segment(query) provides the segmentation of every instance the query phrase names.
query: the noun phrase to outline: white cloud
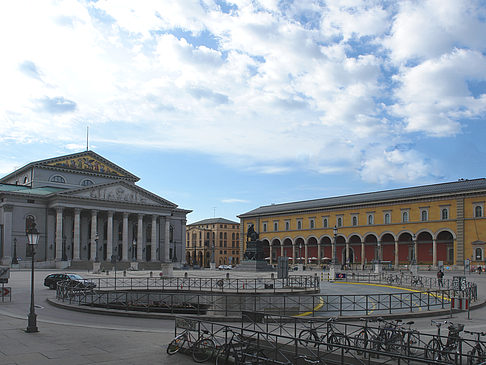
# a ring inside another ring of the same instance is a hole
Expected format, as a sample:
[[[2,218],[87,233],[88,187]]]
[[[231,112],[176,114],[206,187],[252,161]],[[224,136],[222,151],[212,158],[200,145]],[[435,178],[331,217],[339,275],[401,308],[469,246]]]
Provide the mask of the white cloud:
[[[378,0],[295,1],[285,6],[278,0],[228,2],[237,8],[225,14],[213,0],[148,0],[139,4],[125,0],[43,2],[14,0],[0,3],[0,38],[4,51],[0,63],[0,139],[24,142],[34,137],[49,141],[59,141],[62,146],[82,145],[84,133],[72,133],[89,125],[96,126],[93,141],[135,145],[145,148],[188,149],[214,155],[231,165],[263,173],[281,173],[304,167],[325,174],[352,170],[367,179],[380,168],[387,168],[384,181],[425,176],[430,169],[430,161],[415,151],[395,151],[394,146],[412,132],[436,136],[448,136],[461,131],[462,118],[484,117],[486,96],[471,94],[467,81],[485,80],[485,13],[477,1],[413,1],[394,6]],[[402,168],[409,165],[396,156],[407,159],[416,172],[403,176]]]
[[[229,198],[227,199],[223,199],[222,202],[225,203],[231,204],[234,203],[249,203],[249,201],[248,200],[233,198]]]

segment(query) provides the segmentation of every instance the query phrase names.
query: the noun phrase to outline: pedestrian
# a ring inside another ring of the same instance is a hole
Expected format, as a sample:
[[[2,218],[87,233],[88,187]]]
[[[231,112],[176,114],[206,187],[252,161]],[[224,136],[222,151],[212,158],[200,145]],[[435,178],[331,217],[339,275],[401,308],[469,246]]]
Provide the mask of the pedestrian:
[[[482,267],[480,266],[478,266],[478,274],[480,275],[482,271]]]
[[[439,270],[437,274],[438,282],[438,284],[439,288],[443,286],[443,280],[444,274],[442,270]]]

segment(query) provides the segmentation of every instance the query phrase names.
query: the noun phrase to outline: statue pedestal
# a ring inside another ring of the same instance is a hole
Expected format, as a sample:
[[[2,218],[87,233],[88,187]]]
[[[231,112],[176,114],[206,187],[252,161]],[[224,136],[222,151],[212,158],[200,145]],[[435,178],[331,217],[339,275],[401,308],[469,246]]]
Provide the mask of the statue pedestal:
[[[215,270],[216,268],[216,264],[214,263],[210,263],[210,270]]]
[[[382,264],[378,262],[374,264],[374,273],[376,274],[380,274],[382,271]]]
[[[275,270],[272,265],[270,265],[264,260],[244,260],[233,270],[240,271],[262,272],[271,272],[275,271]]]
[[[173,275],[173,264],[171,263],[161,263],[161,273],[163,277],[172,277]]]

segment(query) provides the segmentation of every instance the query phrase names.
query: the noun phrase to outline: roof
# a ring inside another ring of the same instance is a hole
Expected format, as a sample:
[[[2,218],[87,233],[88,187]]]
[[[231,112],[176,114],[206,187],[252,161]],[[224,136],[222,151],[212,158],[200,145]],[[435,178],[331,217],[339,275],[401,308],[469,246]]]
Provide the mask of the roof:
[[[38,167],[87,174],[93,174],[125,179],[132,181],[138,181],[141,179],[94,152],[89,150],[81,152],[32,162],[16,170],[0,179],[0,182],[6,181],[11,177],[19,174],[34,167]]]
[[[32,188],[28,186],[8,184],[0,184],[0,192],[11,192],[27,194],[34,195],[44,195],[42,196],[48,195],[66,190],[65,188],[53,187],[41,187],[32,189]]]
[[[382,201],[399,200],[463,193],[475,191],[486,191],[486,179],[482,178],[481,179],[465,180],[461,179],[460,181],[413,187],[349,195],[286,203],[263,206],[240,215],[238,217],[247,217],[270,214],[275,214],[284,212],[295,211],[324,209],[337,206],[363,204],[372,203]]]
[[[200,225],[217,224],[239,224],[239,222],[235,222],[224,218],[209,218],[211,219],[207,219],[192,223],[187,225],[188,226]]]

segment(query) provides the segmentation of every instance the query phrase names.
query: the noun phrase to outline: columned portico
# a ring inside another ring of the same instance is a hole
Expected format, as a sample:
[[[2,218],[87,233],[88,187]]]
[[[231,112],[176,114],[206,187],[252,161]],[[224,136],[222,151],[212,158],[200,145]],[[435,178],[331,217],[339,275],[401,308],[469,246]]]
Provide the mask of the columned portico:
[[[437,266],[437,242],[436,238],[433,238],[432,254],[433,258],[433,267],[436,268]]]
[[[167,263],[169,263],[171,258],[170,257],[170,244],[169,240],[170,236],[170,222],[166,217],[165,219],[165,225],[164,244],[165,251],[164,254],[165,254],[164,261]]]
[[[113,253],[113,211],[108,211],[107,216],[107,238],[106,236],[107,245],[106,254],[107,260],[111,260]]]
[[[123,213],[123,220],[122,239],[122,261],[128,261],[128,221],[129,213],[124,212],[126,213]]]
[[[90,244],[91,242],[90,251],[90,257],[91,261],[95,261],[97,257],[97,244],[96,244],[98,232],[97,231],[97,217],[98,211],[96,210],[92,210],[91,213],[91,229]]]
[[[80,219],[81,209],[79,208],[75,208],[74,211],[74,232],[73,253],[73,260],[78,261],[80,260]]]
[[[157,241],[157,217],[156,215],[152,215],[151,234],[151,261],[153,262],[158,260],[157,255],[158,248]]]

